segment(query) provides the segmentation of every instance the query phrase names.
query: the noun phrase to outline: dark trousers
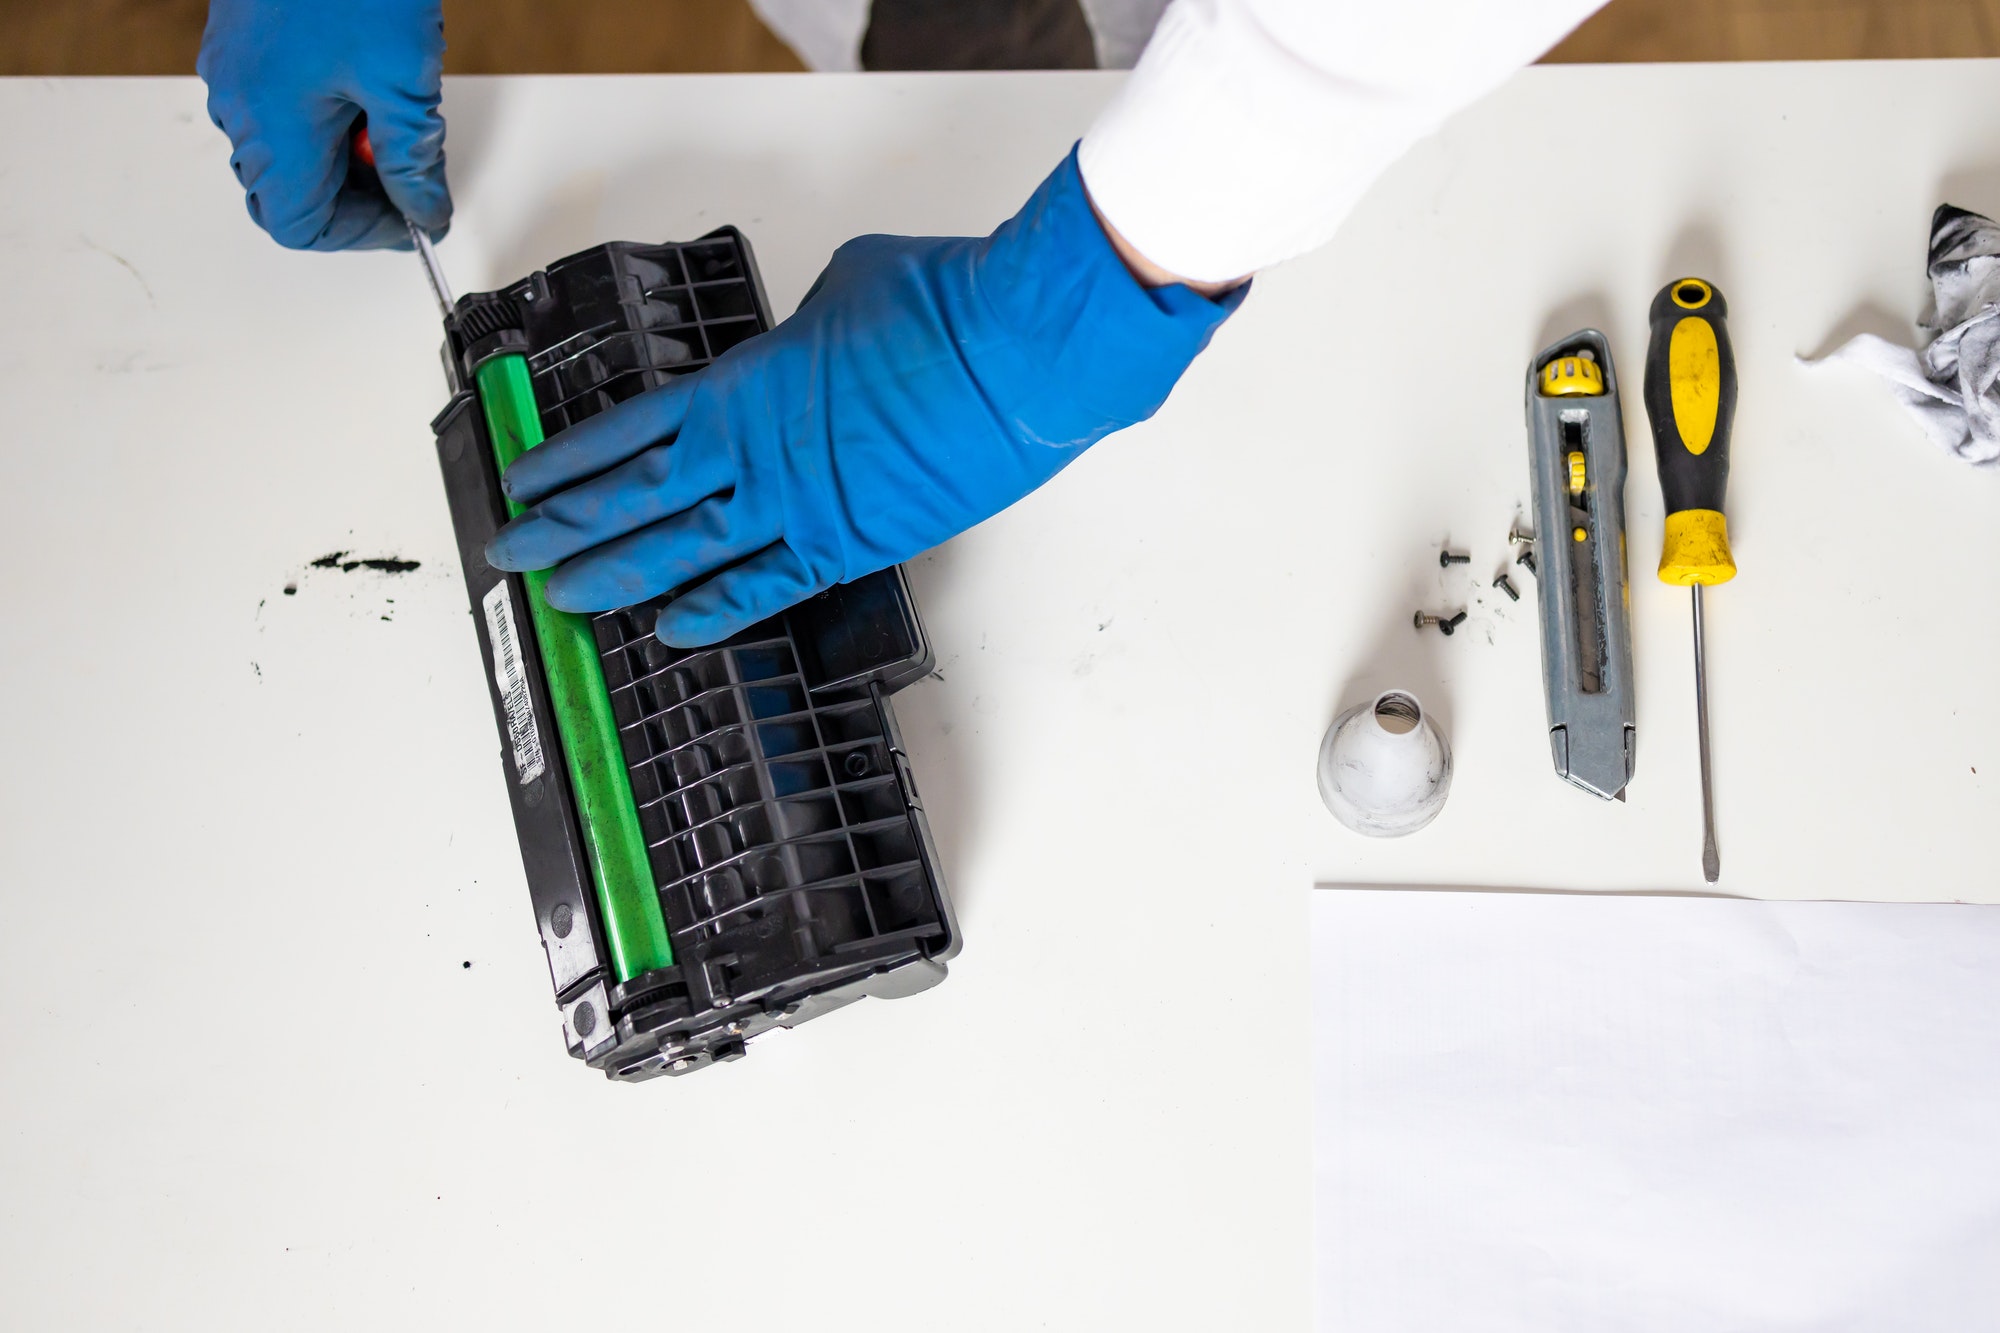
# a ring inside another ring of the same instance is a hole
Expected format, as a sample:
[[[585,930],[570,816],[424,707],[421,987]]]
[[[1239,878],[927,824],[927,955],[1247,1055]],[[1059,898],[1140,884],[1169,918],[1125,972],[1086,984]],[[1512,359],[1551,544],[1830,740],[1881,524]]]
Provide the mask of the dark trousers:
[[[872,0],[869,24],[861,45],[861,64],[867,70],[1083,69],[1097,67],[1095,46],[1078,0]]]

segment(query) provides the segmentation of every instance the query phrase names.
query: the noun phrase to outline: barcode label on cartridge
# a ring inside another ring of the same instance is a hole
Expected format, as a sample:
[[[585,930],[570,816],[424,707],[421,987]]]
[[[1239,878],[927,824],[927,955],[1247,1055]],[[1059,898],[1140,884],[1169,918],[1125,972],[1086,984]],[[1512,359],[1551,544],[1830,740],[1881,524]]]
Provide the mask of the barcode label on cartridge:
[[[543,774],[546,766],[521,656],[521,651],[507,582],[503,579],[482,598],[494,665],[494,675],[502,700],[519,784],[531,784]]]

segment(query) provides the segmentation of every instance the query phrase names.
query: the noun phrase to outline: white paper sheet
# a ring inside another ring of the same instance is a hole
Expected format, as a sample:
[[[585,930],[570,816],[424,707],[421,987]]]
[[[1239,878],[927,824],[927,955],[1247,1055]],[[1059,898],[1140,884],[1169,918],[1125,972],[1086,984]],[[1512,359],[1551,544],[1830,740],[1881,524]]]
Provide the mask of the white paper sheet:
[[[1528,1330],[1543,1333],[2000,1329],[2000,907],[1325,889],[1314,893],[1313,940],[1316,1327],[1348,1333]]]

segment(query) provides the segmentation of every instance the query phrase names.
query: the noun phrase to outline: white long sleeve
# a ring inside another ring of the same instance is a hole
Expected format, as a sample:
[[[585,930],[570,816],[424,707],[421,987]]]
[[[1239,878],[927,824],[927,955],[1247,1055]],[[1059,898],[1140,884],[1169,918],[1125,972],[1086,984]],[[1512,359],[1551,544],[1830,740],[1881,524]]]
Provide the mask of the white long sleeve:
[[[1323,244],[1373,181],[1415,142],[1546,51],[1604,0],[1174,0],[1129,80],[1082,140],[1082,174],[1098,209],[1140,253],[1168,270],[1194,280],[1223,282]]]

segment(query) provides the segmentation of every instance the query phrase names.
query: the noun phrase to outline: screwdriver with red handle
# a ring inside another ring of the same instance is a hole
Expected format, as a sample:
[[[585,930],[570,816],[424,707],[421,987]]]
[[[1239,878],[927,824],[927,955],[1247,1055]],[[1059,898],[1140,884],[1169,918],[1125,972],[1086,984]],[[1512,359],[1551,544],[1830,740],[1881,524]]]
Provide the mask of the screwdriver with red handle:
[[[449,318],[453,308],[453,298],[430,239],[418,225],[405,216],[403,220],[420,260],[442,317]],[[375,154],[365,124],[356,130],[352,142],[352,157],[371,170],[375,169]]]

